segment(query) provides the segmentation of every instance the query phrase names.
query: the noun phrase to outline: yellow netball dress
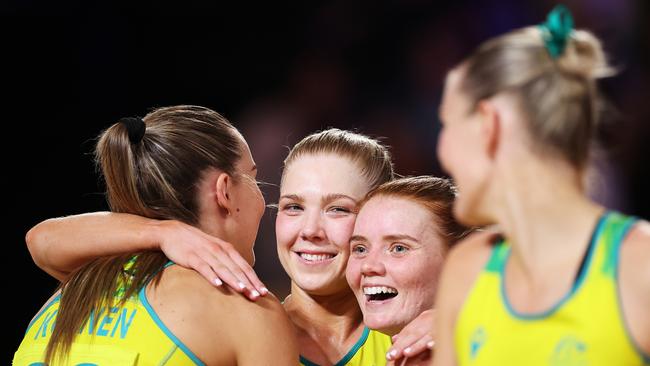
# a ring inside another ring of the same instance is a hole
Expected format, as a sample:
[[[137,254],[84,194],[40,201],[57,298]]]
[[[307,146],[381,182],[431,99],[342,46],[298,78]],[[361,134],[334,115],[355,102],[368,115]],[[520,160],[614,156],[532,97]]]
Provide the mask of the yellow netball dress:
[[[459,315],[455,331],[455,349],[459,365],[523,365],[574,366],[650,365],[650,356],[644,354],[635,344],[627,331],[619,301],[617,280],[621,242],[633,224],[635,219],[613,212],[607,212],[600,220],[592,237],[584,262],[572,289],[552,308],[539,314],[518,314],[509,304],[504,289],[504,270],[510,251],[508,243],[500,243],[494,247],[490,260],[478,277]]]
[[[361,337],[348,353],[333,366],[381,366],[386,364],[386,353],[392,344],[390,336],[384,334],[365,327]],[[301,356],[300,357],[300,364],[306,366],[320,366]]]
[[[158,366],[205,365],[165,326],[146,299],[145,286],[137,295],[127,300],[123,307],[104,308],[91,314],[89,318],[74,340],[67,361],[62,365],[79,366]],[[20,345],[14,356],[13,366],[44,366],[44,352],[55,323],[61,296],[57,296],[32,320]],[[115,298],[120,298],[119,291]]]

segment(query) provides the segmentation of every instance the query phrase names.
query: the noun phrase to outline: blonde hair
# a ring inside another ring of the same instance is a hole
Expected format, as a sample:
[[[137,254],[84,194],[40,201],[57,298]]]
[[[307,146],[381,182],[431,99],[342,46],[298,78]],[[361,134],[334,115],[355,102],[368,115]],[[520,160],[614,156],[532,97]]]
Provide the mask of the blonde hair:
[[[556,58],[552,57],[546,47],[539,28],[533,26],[513,31],[485,42],[467,59],[461,64],[463,75],[460,89],[470,97],[473,112],[480,101],[505,91],[515,93],[525,114],[531,139],[538,148],[549,148],[559,153],[575,167],[582,170],[588,162],[590,146],[598,118],[598,96],[596,79],[613,74],[612,69],[608,66],[600,41],[588,31],[576,30],[571,33],[563,53]]]
[[[395,175],[391,158],[388,148],[375,139],[359,133],[332,128],[312,134],[304,138],[293,147],[284,161],[284,170],[295,160],[301,156],[321,154],[333,154],[347,158],[361,168],[361,173],[366,179],[371,189],[383,183],[393,179]],[[284,180],[284,171],[281,178]]]

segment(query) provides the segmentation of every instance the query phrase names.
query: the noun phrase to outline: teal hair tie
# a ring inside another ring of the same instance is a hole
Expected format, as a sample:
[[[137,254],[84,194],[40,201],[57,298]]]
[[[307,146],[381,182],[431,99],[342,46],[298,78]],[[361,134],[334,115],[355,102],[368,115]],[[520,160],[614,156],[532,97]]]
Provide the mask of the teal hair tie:
[[[557,5],[548,15],[545,23],[540,24],[539,26],[546,48],[553,59],[558,58],[564,51],[568,40],[572,33],[574,24],[573,17],[565,5]]]

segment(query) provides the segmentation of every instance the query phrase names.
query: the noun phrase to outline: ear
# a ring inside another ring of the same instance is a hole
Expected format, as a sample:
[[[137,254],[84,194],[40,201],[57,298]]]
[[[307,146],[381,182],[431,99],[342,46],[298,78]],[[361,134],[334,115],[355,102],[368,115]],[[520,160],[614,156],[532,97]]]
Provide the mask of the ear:
[[[232,210],[233,201],[232,192],[231,194],[233,182],[232,178],[226,173],[220,173],[217,178],[215,185],[216,196],[216,200],[217,206],[223,210],[226,214],[230,214]]]
[[[498,149],[500,141],[500,135],[501,123],[499,110],[496,105],[489,100],[484,100],[479,102],[478,107],[478,113],[481,119],[480,133],[483,146],[485,152],[490,159],[494,158]]]

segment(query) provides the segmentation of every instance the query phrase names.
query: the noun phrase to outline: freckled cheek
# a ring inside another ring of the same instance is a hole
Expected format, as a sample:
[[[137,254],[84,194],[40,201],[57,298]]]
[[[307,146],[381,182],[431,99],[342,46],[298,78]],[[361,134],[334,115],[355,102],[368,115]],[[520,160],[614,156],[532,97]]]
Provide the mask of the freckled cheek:
[[[429,267],[425,261],[414,260],[416,261],[407,261],[397,264],[390,264],[391,275],[403,291],[407,291],[408,298],[413,301],[417,302],[417,299],[427,296],[435,291],[435,284],[433,283],[437,276],[436,272]]]

